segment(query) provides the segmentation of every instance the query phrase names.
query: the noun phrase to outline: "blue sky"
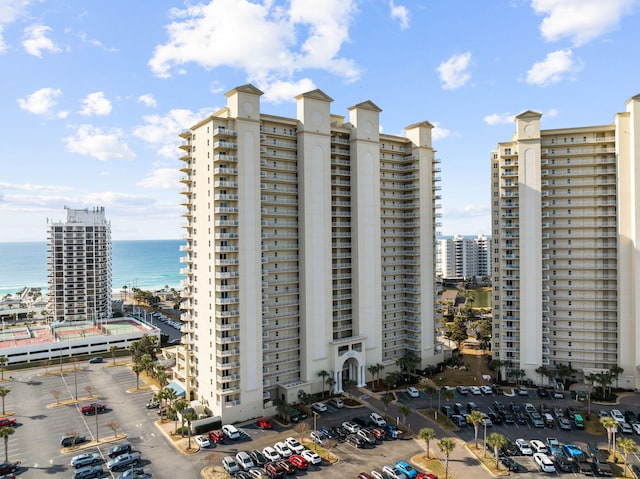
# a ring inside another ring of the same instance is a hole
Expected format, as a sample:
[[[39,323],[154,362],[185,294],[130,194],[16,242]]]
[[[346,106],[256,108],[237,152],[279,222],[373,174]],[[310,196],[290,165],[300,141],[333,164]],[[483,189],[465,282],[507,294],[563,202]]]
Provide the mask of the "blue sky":
[[[288,0],[213,0],[201,3],[173,0],[88,2],[63,0],[0,0],[0,127],[2,131],[0,189],[0,241],[45,241],[46,218],[62,219],[64,205],[76,208],[105,206],[114,239],[180,238],[179,132],[226,104],[224,92],[249,82],[263,90],[262,109],[266,113],[295,117],[294,96],[318,87],[334,99],[331,112],[346,116],[348,107],[369,99],[381,108],[381,128],[386,133],[404,135],[404,127],[426,119],[435,125],[434,144],[442,161],[443,235],[490,233],[490,151],[513,133],[513,116],[529,108],[543,113],[543,128],[609,124],[631,96],[640,93],[640,62],[636,59],[640,36],[639,0]]]

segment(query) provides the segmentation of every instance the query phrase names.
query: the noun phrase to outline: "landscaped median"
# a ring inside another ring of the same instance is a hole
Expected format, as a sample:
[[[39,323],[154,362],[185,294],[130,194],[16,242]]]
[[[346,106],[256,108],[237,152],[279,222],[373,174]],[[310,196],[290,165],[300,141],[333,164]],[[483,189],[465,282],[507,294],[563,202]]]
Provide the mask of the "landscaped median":
[[[494,451],[481,446],[476,447],[474,442],[469,442],[464,445],[474,455],[486,470],[496,477],[511,475],[503,466],[501,469],[499,461],[496,465],[496,459],[494,455]]]
[[[411,463],[419,469],[426,472],[431,473],[435,475],[439,478],[445,478],[445,467],[441,460],[437,458],[432,457],[427,459],[426,452],[415,455],[411,459]],[[454,475],[449,469],[448,474],[448,479],[455,479]]]

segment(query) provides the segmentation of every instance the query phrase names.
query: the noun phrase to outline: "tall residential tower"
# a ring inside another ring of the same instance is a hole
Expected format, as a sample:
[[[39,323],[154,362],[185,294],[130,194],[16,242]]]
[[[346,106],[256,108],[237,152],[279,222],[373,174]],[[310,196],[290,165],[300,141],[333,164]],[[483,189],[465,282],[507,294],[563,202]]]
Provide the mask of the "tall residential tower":
[[[297,118],[284,118],[261,113],[260,90],[248,84],[227,92],[227,106],[183,132],[183,171],[186,241],[183,273],[188,275],[184,285],[184,350],[178,357],[177,377],[185,384],[189,398],[198,399],[227,421],[259,416],[278,399],[297,403],[302,392],[342,391],[347,381],[364,384],[369,365],[384,364],[387,372],[395,369],[396,360],[410,352],[419,358],[418,366],[434,361],[436,350],[434,330],[434,249],[439,205],[438,164],[431,143],[432,125],[425,121],[406,127],[406,137],[380,134],[379,108],[369,100],[349,108],[349,120],[330,113],[331,98],[318,89],[297,96]]]
[[[55,322],[96,321],[111,318],[111,292],[112,286],[110,221],[106,221],[104,207],[89,209],[72,209],[65,207],[65,220],[60,222],[48,220],[48,285],[49,315]]]
[[[491,264],[490,239],[483,235],[479,235],[475,238],[467,237],[460,235],[456,235],[452,238],[443,238],[437,241],[437,266],[436,273],[446,279],[457,279],[462,280],[482,276],[490,276],[491,272]]]
[[[540,365],[553,369],[561,365],[569,365],[584,374],[620,367],[624,369],[618,382],[620,387],[636,388],[640,386],[639,368],[640,364],[640,308],[637,301],[640,289],[640,96],[635,96],[626,103],[626,112],[615,114],[615,123],[606,125],[542,130],[540,113],[528,111],[516,116],[516,129],[511,141],[500,143],[492,155],[492,227],[494,307],[493,324],[493,357],[510,362],[514,369],[526,371],[527,377],[538,381],[540,376],[535,371]]]

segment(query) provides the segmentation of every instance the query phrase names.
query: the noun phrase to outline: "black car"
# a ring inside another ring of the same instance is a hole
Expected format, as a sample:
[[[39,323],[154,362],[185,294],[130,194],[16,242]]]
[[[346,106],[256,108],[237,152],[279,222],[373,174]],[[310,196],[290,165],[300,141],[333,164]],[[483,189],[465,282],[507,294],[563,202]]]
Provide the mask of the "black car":
[[[516,472],[520,470],[520,466],[518,464],[512,457],[504,455],[500,455],[502,456],[499,456],[500,462],[505,466],[508,471],[512,471]]]
[[[86,442],[86,436],[82,435],[78,435],[76,436],[63,436],[60,441],[60,445],[63,447],[69,447]]]
[[[351,444],[357,448],[362,448],[366,447],[366,444],[363,438],[360,437],[355,434],[349,434],[346,438],[346,442],[350,443]]]
[[[468,413],[470,413],[475,410],[477,410],[479,411],[480,409],[475,402],[469,402],[466,408]]]
[[[516,444],[509,440],[506,445],[501,448],[501,455],[510,456],[520,455],[520,450],[517,446]]]
[[[329,430],[339,443],[340,442],[344,442],[346,437],[349,434],[340,426],[334,426],[329,428]]]
[[[514,416],[510,413],[509,412],[505,412],[501,414],[504,423],[509,424],[514,424],[515,422]]]
[[[541,398],[549,398],[550,396],[549,392],[546,389],[542,388],[538,388],[537,393],[538,397]]]
[[[441,408],[441,412],[447,417],[451,417],[454,413],[452,407],[446,405],[442,405]]]
[[[463,405],[461,403],[457,402],[453,405],[453,409],[454,413],[460,415],[465,414],[465,409]]]
[[[131,452],[132,449],[131,444],[127,443],[123,443],[125,444],[121,444],[111,447],[108,451],[108,457],[110,458],[114,458],[122,454],[126,453]]]
[[[494,413],[495,412],[490,412],[487,414],[490,419],[494,425],[498,425],[503,423],[504,421],[502,415]]]
[[[632,411],[628,410],[624,411],[624,416],[626,420],[627,423],[631,424],[636,423],[638,422],[638,418],[637,414]]]
[[[370,417],[366,416],[357,416],[352,419],[352,422],[364,428],[371,426],[375,425],[374,424]]]
[[[506,408],[505,408],[504,404],[499,401],[494,401],[493,404],[494,410],[497,412],[502,412],[502,413],[506,412]]]
[[[553,457],[556,467],[560,470],[564,472],[572,472],[574,469],[574,463],[567,458],[567,457],[562,454],[558,454]]]
[[[510,407],[511,411],[515,414],[523,412],[522,411],[522,409],[520,405],[512,402],[510,403]]]
[[[268,462],[264,455],[259,451],[255,450],[250,452],[249,451],[249,455],[256,466],[262,467]]]

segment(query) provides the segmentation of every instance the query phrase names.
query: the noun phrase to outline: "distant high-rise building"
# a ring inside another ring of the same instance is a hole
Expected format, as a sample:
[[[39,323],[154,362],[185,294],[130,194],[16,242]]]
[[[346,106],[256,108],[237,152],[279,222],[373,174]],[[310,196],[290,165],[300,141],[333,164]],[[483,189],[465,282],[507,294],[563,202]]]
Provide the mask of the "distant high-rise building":
[[[112,279],[110,222],[106,221],[104,207],[89,209],[72,209],[65,207],[65,220],[60,222],[48,220],[48,285],[49,315],[55,322],[94,321],[111,318],[111,297]]]
[[[436,273],[444,279],[449,279],[462,280],[470,278],[481,277],[490,275],[490,256],[489,241],[485,235],[479,235],[475,238],[467,237],[461,235],[457,235],[452,238],[443,238],[438,240],[437,245],[437,260]]]
[[[274,401],[299,402],[301,395],[330,390],[341,393],[347,380],[363,386],[369,366],[385,365],[385,373],[397,368],[396,361],[402,357],[415,358],[419,367],[436,361],[436,341],[434,331],[434,247],[439,214],[439,166],[431,144],[432,125],[425,121],[406,127],[406,138],[380,133],[379,108],[369,100],[349,108],[349,119],[330,113],[331,99],[319,89],[297,96],[297,118],[287,118],[261,113],[260,91],[249,84],[227,92],[227,106],[183,132],[183,173],[186,240],[183,272],[187,277],[183,293],[184,349],[177,358],[176,377],[185,384],[188,399],[198,399],[226,421],[246,419],[274,410]]]
[[[623,368],[616,384],[625,388],[638,388],[640,384],[640,274],[640,204],[637,198],[640,191],[640,95],[627,100],[625,112],[615,114],[615,123],[598,126],[570,127],[546,130],[541,129],[541,114],[529,110],[516,117],[516,129],[511,140],[500,143],[491,156],[493,272],[493,357],[508,362],[515,371],[525,370],[527,378],[540,382],[539,366],[550,368],[552,378],[559,366],[570,366],[582,374]]]

